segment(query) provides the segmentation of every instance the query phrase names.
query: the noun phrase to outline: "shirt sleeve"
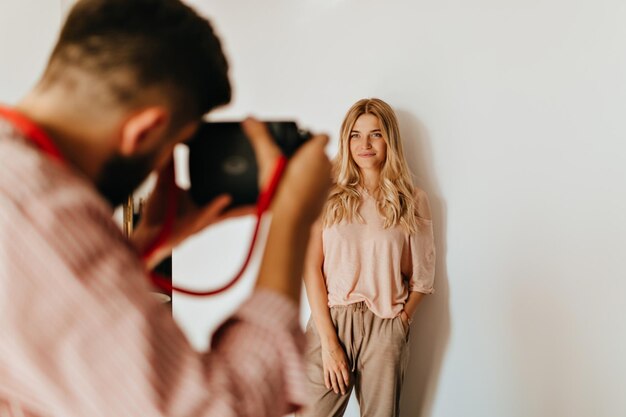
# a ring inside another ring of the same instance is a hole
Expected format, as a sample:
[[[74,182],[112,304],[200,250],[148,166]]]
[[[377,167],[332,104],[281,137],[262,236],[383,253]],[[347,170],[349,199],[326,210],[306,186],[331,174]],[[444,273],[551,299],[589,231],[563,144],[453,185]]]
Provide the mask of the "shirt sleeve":
[[[25,408],[42,415],[87,416],[257,416],[262,417],[281,416],[298,408],[304,401],[302,356],[304,337],[299,327],[297,306],[285,297],[269,291],[256,291],[229,320],[222,325],[213,338],[212,349],[206,353],[195,352],[173,320],[171,313],[150,296],[143,267],[111,219],[108,212],[86,202],[82,194],[69,190],[20,202],[0,198],[0,348],[0,398],[21,402]]]
[[[415,291],[427,294],[434,294],[434,287],[436,252],[434,238],[433,223],[430,217],[430,207],[427,195],[424,191],[416,188],[415,193],[415,199],[418,211],[416,215],[417,225],[417,230],[409,236],[409,252],[410,262],[409,291]],[[427,219],[425,213],[427,213]]]
[[[419,219],[417,232],[410,235],[409,240],[411,264],[411,274],[409,280],[409,291],[415,291],[430,294],[434,293],[435,259],[436,261],[432,220]]]

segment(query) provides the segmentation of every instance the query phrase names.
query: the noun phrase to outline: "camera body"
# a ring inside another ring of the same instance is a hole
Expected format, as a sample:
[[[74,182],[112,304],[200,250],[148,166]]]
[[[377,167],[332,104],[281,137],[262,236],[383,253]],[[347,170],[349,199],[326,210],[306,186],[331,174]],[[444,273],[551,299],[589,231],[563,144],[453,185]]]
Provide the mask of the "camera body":
[[[190,194],[194,202],[201,207],[223,193],[229,194],[232,198],[231,206],[252,205],[256,203],[259,194],[258,175],[258,166],[253,148],[243,131],[240,122],[203,122],[197,132],[187,143],[189,150],[189,160]],[[299,129],[296,123],[292,121],[272,121],[265,122],[271,135],[286,157],[291,157],[295,152],[311,135],[307,132]]]

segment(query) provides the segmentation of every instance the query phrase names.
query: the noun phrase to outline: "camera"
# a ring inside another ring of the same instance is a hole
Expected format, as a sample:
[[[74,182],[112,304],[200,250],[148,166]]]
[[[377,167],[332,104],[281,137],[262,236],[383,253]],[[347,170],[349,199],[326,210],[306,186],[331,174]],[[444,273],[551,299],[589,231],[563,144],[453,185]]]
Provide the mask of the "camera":
[[[240,122],[203,122],[197,132],[187,143],[189,150],[189,175],[191,186],[189,192],[194,202],[201,207],[221,194],[229,194],[232,198],[231,206],[252,205],[256,203],[259,194],[258,175],[258,167],[255,154],[251,144],[242,129]],[[296,123],[292,121],[270,121],[265,123],[271,135],[283,153],[287,158],[291,157],[301,145],[311,137],[310,133],[299,129]]]

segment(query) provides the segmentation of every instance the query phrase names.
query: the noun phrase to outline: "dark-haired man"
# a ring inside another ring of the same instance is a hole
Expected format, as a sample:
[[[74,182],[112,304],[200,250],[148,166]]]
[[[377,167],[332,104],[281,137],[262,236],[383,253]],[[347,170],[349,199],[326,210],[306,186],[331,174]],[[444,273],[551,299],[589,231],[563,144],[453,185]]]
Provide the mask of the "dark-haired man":
[[[231,100],[227,66],[218,40],[208,22],[177,0],[84,0],[77,3],[69,15],[40,82],[13,108],[0,108],[0,408],[0,416],[280,416],[303,403],[301,350],[303,341],[298,322],[301,268],[310,226],[321,208],[329,185],[329,163],[324,153],[325,137],[316,136],[296,153],[287,169],[272,208],[277,222],[272,223],[254,293],[214,336],[210,353],[194,353],[167,311],[150,296],[143,265],[137,256],[161,229],[163,195],[159,186],[148,203],[148,212],[129,243],[111,220],[112,209],[154,169],[164,170],[175,145],[191,136],[205,113]],[[166,250],[213,222],[242,213],[227,209],[229,198],[223,195],[201,209],[192,205],[185,193],[180,193],[179,212]],[[261,183],[265,181],[279,153],[263,124],[249,119],[244,126],[259,160]],[[158,263],[159,253],[147,262]]]

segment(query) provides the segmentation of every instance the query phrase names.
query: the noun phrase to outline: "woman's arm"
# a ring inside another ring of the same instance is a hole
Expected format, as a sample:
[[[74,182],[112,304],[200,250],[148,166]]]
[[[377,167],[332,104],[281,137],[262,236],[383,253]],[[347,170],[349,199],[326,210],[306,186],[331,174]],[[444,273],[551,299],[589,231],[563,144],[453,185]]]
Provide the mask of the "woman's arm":
[[[429,284],[422,284],[421,287],[428,288],[432,288],[432,281],[434,278],[434,263],[435,257],[432,227],[432,216],[429,201],[426,193],[422,190],[416,187],[415,192],[415,198],[417,209],[418,217],[425,221],[429,222],[428,225],[427,233],[422,232],[423,237],[420,239],[415,239],[415,243],[421,243],[412,249],[413,255],[418,254],[423,256],[417,256],[413,263],[414,269],[416,263],[426,263],[430,266],[424,269],[430,271],[421,279]],[[419,304],[426,294],[413,289],[409,292],[409,296],[400,315],[405,326],[408,326]]]
[[[321,343],[323,347],[338,341],[336,330],[332,321],[328,305],[328,295],[322,271],[323,261],[322,234],[322,228],[319,221],[312,226],[305,264],[304,279],[308,299],[311,309],[312,316],[321,339]]]
[[[349,369],[346,355],[339,341],[330,313],[328,305],[328,294],[322,270],[323,262],[322,226],[319,220],[312,226],[305,264],[304,280],[313,319],[319,334],[321,343],[325,385],[329,390],[332,386],[335,393],[345,394],[349,381]]]
[[[425,294],[417,291],[410,292],[407,300],[401,313],[401,317],[405,326],[409,326],[409,320],[411,320],[419,304],[424,298]]]

